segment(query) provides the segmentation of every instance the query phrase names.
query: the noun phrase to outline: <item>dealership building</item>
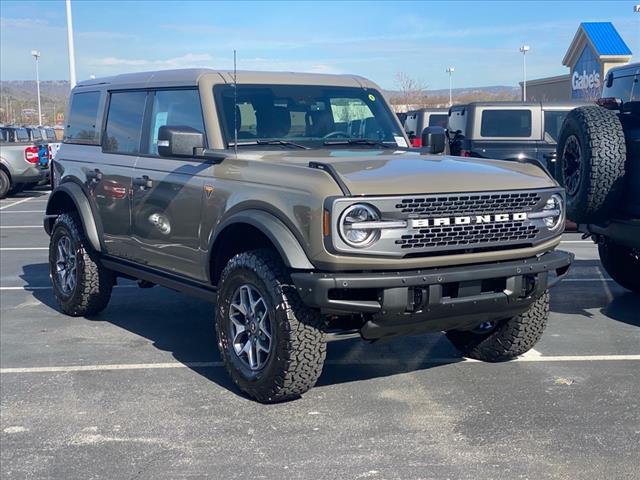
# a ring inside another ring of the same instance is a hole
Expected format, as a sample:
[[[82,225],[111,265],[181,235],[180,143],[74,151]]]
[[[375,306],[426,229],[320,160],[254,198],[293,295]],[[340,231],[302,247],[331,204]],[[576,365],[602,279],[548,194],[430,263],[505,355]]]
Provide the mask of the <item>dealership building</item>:
[[[611,22],[588,22],[580,25],[562,61],[563,65],[569,68],[569,74],[532,80],[527,80],[527,101],[560,101],[572,99],[579,100],[589,100],[598,98],[602,89],[603,81],[610,68],[628,63],[633,55],[631,51]],[[524,85],[520,82],[521,90]]]

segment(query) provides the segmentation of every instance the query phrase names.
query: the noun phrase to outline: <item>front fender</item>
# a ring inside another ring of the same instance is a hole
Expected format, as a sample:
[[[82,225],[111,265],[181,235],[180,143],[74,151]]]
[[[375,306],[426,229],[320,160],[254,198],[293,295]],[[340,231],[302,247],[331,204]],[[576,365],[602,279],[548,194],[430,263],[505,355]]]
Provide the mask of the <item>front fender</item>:
[[[214,246],[216,241],[226,228],[234,224],[247,224],[258,229],[268,238],[278,251],[286,266],[293,269],[307,270],[311,270],[315,268],[311,263],[299,242],[287,226],[280,220],[273,215],[264,211],[253,209],[249,209],[237,213],[228,218],[219,225],[211,239],[209,252],[213,252]]]
[[[89,200],[81,187],[75,183],[68,182],[60,185],[54,189],[47,202],[46,213],[44,220],[44,228],[47,234],[51,235],[54,221],[57,216],[68,211],[69,202],[71,202],[79,216],[86,236],[92,247],[98,252],[102,252],[102,245],[100,239],[99,230],[94,213]]]

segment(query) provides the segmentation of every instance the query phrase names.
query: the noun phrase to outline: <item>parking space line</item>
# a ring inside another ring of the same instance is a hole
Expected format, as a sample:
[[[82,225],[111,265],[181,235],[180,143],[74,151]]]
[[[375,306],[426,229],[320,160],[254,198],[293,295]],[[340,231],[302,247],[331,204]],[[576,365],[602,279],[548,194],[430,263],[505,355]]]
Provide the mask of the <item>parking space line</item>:
[[[40,213],[44,214],[46,212],[43,210],[17,210],[15,211],[9,211],[3,212],[3,216],[5,214],[15,214],[34,213]]]
[[[174,362],[127,364],[107,364],[31,367],[14,367],[0,368],[0,374],[35,373],[66,373],[71,372],[94,371],[138,370],[157,369],[194,368],[215,368],[224,366],[223,362],[219,361],[211,362]],[[636,355],[595,355],[525,356],[514,359],[509,363],[519,363],[570,362],[617,361],[640,361],[640,354]],[[358,362],[339,360],[329,360],[324,363],[330,365],[353,366],[374,366],[397,365],[399,361],[390,359],[386,361]],[[462,363],[477,364],[486,363],[476,360],[457,357],[427,358],[424,363],[432,364],[447,363]]]
[[[0,225],[0,229],[12,229],[31,228],[40,228],[44,229],[43,225],[36,225],[16,226],[10,226]]]
[[[22,203],[26,202],[30,200],[33,200],[34,197],[30,197],[12,203],[1,206],[0,205],[0,210],[3,210]]]
[[[30,286],[24,285],[26,286],[18,286],[0,287],[0,291],[23,291],[44,290],[49,290],[53,288],[50,286]],[[115,285],[114,288],[133,288],[138,286],[135,284],[126,284],[122,285]]]

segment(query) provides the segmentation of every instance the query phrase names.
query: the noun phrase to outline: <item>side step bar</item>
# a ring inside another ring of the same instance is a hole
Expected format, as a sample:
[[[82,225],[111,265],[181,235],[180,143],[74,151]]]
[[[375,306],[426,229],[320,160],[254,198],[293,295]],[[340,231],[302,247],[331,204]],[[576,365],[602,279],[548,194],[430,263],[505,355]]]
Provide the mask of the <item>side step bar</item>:
[[[169,273],[161,272],[136,265],[130,263],[119,259],[114,259],[110,257],[102,257],[101,262],[105,267],[118,273],[140,280],[149,282],[177,291],[182,292],[212,303],[216,302],[216,288],[208,285],[185,279]]]

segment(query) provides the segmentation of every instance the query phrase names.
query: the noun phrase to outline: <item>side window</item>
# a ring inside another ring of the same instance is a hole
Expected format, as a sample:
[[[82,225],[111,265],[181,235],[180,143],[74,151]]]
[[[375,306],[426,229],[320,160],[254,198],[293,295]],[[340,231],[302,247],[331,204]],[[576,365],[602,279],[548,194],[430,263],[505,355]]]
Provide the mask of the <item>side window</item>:
[[[114,153],[137,154],[139,151],[142,125],[147,94],[147,91],[130,91],[128,92],[112,92],[111,94],[103,147],[103,151]]]
[[[482,113],[481,126],[481,137],[530,137],[532,130],[532,118],[530,110],[484,110]]]
[[[96,126],[98,120],[100,100],[100,92],[94,92],[89,92],[75,93],[72,98],[68,122],[65,131],[64,140],[69,143],[97,143],[99,130]]]
[[[544,140],[549,143],[557,143],[562,125],[569,111],[544,111]]]
[[[150,124],[151,131],[149,137],[149,143],[143,153],[148,153],[156,156],[158,152],[157,145],[159,128],[165,125],[190,127],[204,133],[204,126],[199,93],[197,90],[159,90],[155,92],[152,110]]]

